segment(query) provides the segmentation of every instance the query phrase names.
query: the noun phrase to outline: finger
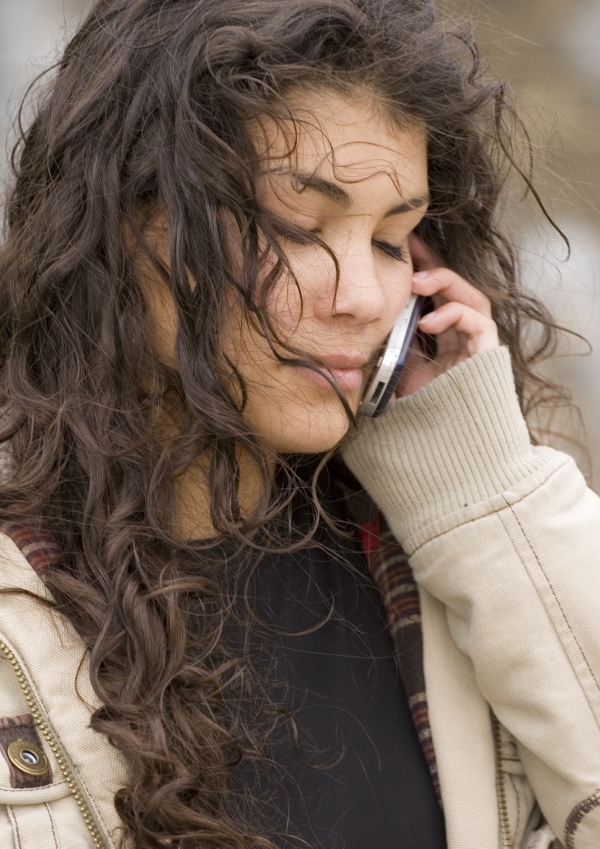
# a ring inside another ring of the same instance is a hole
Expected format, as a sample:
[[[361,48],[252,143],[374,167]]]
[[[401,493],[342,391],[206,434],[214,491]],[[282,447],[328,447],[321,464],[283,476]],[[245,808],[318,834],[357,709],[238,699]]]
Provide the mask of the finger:
[[[424,386],[441,373],[441,369],[438,363],[428,358],[423,352],[418,345],[413,345],[410,352],[405,366],[402,371],[400,380],[396,388],[395,393],[396,398],[414,393]]]
[[[409,249],[414,266],[419,270],[427,270],[435,268],[440,265],[440,260],[436,257],[434,253],[424,242],[421,238],[414,233],[410,233],[408,239]]]
[[[441,295],[448,301],[461,303],[490,318],[492,313],[491,303],[487,297],[459,275],[447,268],[439,268],[417,272],[413,277],[413,291],[418,294],[426,296]]]
[[[433,312],[426,315],[419,322],[419,326],[424,332],[434,335],[442,334],[451,328],[466,337],[468,341],[468,348],[470,355],[500,346],[497,326],[493,320],[483,315],[478,311],[466,305],[454,301],[445,304]]]

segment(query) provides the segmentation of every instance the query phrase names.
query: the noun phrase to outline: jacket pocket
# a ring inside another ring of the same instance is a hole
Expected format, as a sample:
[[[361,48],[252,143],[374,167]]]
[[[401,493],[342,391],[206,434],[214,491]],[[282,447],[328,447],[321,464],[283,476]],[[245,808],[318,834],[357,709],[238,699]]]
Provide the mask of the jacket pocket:
[[[68,795],[55,799],[56,792],[48,792],[49,801],[43,801],[37,790],[35,801],[30,794],[21,799],[21,795],[29,791],[15,790],[15,797],[11,805],[0,805],[0,846],[4,849],[94,849],[90,836],[74,799],[67,788]]]
[[[30,713],[0,718],[0,849],[85,849],[94,849],[88,830],[67,782],[64,778],[53,754],[40,738]]]

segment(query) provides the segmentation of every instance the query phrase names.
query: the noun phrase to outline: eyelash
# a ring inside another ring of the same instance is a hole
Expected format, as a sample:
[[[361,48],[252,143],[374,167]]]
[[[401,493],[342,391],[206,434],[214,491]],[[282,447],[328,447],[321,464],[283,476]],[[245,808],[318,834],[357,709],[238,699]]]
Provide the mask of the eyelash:
[[[409,262],[409,257],[407,252],[402,246],[396,247],[385,242],[375,241],[373,242],[382,253],[398,261],[406,263]],[[279,234],[293,243],[307,246],[313,243],[307,239],[303,239],[299,234],[294,234],[282,228],[276,228]],[[319,230],[312,230],[309,232],[319,235]]]
[[[396,247],[384,242],[375,241],[374,244],[385,254],[397,260],[405,263],[409,261],[408,252],[402,247]]]

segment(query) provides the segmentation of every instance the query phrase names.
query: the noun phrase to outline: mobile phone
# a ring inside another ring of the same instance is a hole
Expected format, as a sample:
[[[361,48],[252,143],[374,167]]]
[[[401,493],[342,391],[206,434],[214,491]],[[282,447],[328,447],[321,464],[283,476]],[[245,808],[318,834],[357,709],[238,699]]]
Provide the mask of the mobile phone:
[[[383,411],[390,401],[397,386],[406,363],[410,349],[417,331],[417,324],[424,310],[426,301],[424,297],[411,294],[410,298],[394,325],[385,344],[363,396],[360,409],[360,414],[373,418]]]

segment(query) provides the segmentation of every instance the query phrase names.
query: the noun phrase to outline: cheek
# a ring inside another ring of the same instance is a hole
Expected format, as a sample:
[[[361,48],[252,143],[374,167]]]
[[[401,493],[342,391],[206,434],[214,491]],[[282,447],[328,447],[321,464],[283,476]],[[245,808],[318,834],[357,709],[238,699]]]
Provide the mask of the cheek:
[[[263,335],[250,324],[239,304],[231,303],[228,320],[221,333],[222,350],[235,365],[246,383],[247,401],[244,412],[244,421],[265,447],[276,453],[320,453],[336,446],[348,431],[350,423],[346,412],[335,394],[309,385],[294,370],[278,362]],[[272,287],[268,300],[269,313],[280,340],[305,349],[314,349],[314,328],[312,291],[324,270],[306,257],[294,257],[293,267],[302,291],[292,278],[283,278]],[[357,409],[361,392],[357,391],[346,396],[352,408]],[[237,381],[231,380],[231,390],[239,403]],[[291,356],[281,349],[282,356]]]
[[[243,415],[246,424],[266,447],[276,453],[319,453],[335,446],[345,435],[349,427],[349,421],[346,413],[335,395],[306,383],[294,370],[278,363],[273,356],[265,339],[250,327],[245,320],[237,318],[229,321],[223,333],[223,352],[234,362],[246,384],[246,404]],[[241,401],[237,381],[232,380],[230,388],[237,401]],[[360,393],[356,392],[356,399],[348,399],[352,407],[357,407]]]
[[[405,305],[409,297],[412,290],[412,283],[414,271],[412,261],[409,256],[407,262],[398,262],[392,266],[388,264],[380,271],[380,277],[383,282],[383,290],[385,301],[385,315],[398,315]]]
[[[321,247],[313,245],[301,245],[288,244],[285,249],[291,271],[285,271],[276,282],[270,291],[267,304],[272,320],[283,338],[289,338],[293,334],[302,333],[301,323],[305,320],[311,324],[316,311],[321,312],[323,308],[316,306],[328,299],[329,307],[333,308],[336,274],[334,262]]]
[[[306,312],[307,295],[306,288],[298,271],[294,267],[294,272],[298,278],[298,282],[294,281],[288,273],[275,284],[268,297],[267,307],[272,321],[282,341],[290,341],[292,336],[298,331],[300,323]]]

